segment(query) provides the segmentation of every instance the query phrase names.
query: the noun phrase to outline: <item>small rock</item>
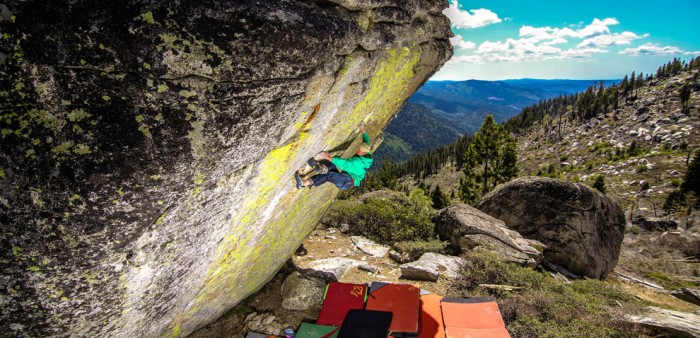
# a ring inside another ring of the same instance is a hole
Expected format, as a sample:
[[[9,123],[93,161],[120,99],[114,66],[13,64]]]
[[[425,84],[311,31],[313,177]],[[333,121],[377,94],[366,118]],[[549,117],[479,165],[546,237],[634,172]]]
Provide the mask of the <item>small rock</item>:
[[[339,257],[330,258],[313,261],[307,264],[306,268],[318,271],[327,273],[333,276],[336,280],[341,278],[351,269],[358,266],[363,264],[361,261],[352,259]]]
[[[359,265],[358,268],[360,270],[372,273],[376,273],[375,274],[380,272],[380,270],[378,267],[368,264],[362,264],[364,265]]]
[[[337,238],[334,236],[327,235],[326,237],[325,235],[325,239],[330,240],[334,240]]]
[[[374,257],[385,257],[390,249],[390,247],[378,244],[364,237],[360,236],[352,236],[351,240],[356,246],[359,250]]]
[[[411,261],[410,257],[408,253],[400,253],[396,251],[392,250],[389,253],[390,258],[396,262],[400,264],[402,264],[407,263]]]
[[[461,278],[464,267],[466,263],[464,259],[460,257],[449,256],[433,253],[426,253],[417,261],[401,265],[401,278],[416,280],[437,281],[440,276],[455,280]]]
[[[331,228],[327,229],[327,230],[329,234],[333,234],[337,232],[338,231],[334,228]]]
[[[323,296],[326,284],[326,280],[317,276],[312,273],[308,272],[295,271],[288,276],[283,283],[281,291],[283,300],[282,305],[283,309],[300,311],[313,310],[319,310],[323,301]]]
[[[298,256],[305,256],[308,252],[308,250],[302,245],[299,246],[295,252],[295,255]]]
[[[696,305],[700,305],[700,289],[681,288],[673,292],[672,295],[678,298]]]
[[[349,224],[345,223],[342,223],[338,229],[341,233],[345,233],[349,231],[350,229],[350,228]]]
[[[276,319],[275,316],[271,315],[262,320],[260,324],[266,326],[270,324]]]

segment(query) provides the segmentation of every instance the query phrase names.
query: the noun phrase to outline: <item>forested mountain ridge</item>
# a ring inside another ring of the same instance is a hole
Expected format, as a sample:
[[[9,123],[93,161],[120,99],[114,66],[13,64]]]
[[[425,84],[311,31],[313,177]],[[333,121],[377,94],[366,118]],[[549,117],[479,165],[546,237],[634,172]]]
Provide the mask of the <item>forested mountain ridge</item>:
[[[678,187],[693,151],[700,149],[700,140],[697,130],[700,125],[700,87],[698,83],[700,60],[695,59],[687,64],[676,59],[661,67],[655,74],[642,75],[633,73],[618,84],[606,88],[600,85],[590,87],[583,93],[544,100],[537,104],[523,109],[522,113],[502,124],[516,138],[518,146],[518,176],[539,175],[561,178],[592,185],[601,179],[607,187],[608,195],[621,205],[630,215],[639,212],[653,216],[660,216],[666,213],[662,209],[668,195]],[[440,185],[443,191],[455,198],[460,198],[459,180],[465,176],[463,171],[472,137],[465,135],[453,143],[418,155],[403,163],[397,164],[391,163],[369,177],[367,189],[371,190],[380,186],[399,186],[403,183],[428,187]],[[680,211],[678,206],[669,211]]]
[[[606,86],[619,82],[615,80],[560,80],[519,79],[515,80],[493,81],[470,80],[466,81],[429,81],[411,97],[385,131],[385,143],[378,151],[374,168],[378,168],[382,161],[389,160],[396,162],[404,161],[421,152],[452,143],[461,135],[470,135],[479,130],[485,116],[490,114],[494,116],[496,122],[501,123],[520,112],[523,108],[537,103],[541,100],[585,91],[590,86],[602,83]]]
[[[450,124],[440,120],[426,107],[421,104],[413,103],[406,103],[402,108],[398,119],[400,119],[400,123],[390,123],[388,127],[384,130],[384,135],[385,139],[381,147],[378,148],[375,155],[375,168],[379,167],[383,161],[387,160],[398,162],[407,160],[418,153],[426,151],[439,146],[450,144],[463,134],[457,128]]]

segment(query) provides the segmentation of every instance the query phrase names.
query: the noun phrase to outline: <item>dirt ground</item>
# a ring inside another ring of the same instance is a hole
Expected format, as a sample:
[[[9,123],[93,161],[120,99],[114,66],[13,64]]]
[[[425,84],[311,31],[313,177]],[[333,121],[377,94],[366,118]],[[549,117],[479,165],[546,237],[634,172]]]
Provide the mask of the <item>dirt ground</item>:
[[[314,322],[319,312],[309,311],[289,311],[282,308],[281,288],[285,277],[294,270],[294,266],[303,267],[316,260],[337,257],[343,257],[363,261],[380,269],[377,274],[353,268],[338,281],[349,283],[370,283],[375,281],[419,285],[422,289],[438,294],[445,295],[450,286],[448,282],[442,279],[437,282],[415,281],[400,279],[401,272],[398,264],[388,257],[376,258],[359,251],[352,242],[350,238],[335,229],[318,229],[312,232],[302,245],[307,251],[306,255],[300,256],[295,255],[287,265],[281,269],[277,275],[257,293],[253,295],[213,323],[191,334],[189,338],[233,338],[244,337],[247,332],[243,326],[246,316],[253,311],[259,313],[268,312],[273,314],[278,322],[297,327],[303,322]]]
[[[251,296],[215,322],[190,335],[189,338],[233,338],[244,337],[247,332],[243,325],[246,316],[253,312],[273,314],[278,322],[295,327],[299,326],[301,322],[314,322],[318,315],[318,311],[289,311],[282,308],[281,288],[286,276],[294,270],[296,266],[303,268],[313,261],[326,258],[341,257],[364,261],[381,269],[377,274],[353,268],[338,281],[349,283],[369,283],[376,281],[419,285],[422,289],[442,295],[448,294],[451,285],[445,280],[441,279],[437,282],[420,282],[401,279],[399,264],[388,257],[376,258],[359,251],[347,236],[335,229],[326,229],[318,228],[302,243],[307,252],[304,256],[293,256],[285,267],[267,284],[257,293]],[[607,281],[618,284],[626,290],[640,299],[661,307],[690,312],[699,311],[700,307],[690,304],[670,295],[669,291],[661,292],[619,279],[614,272]],[[645,279],[619,264],[615,271],[638,278]],[[623,248],[622,256],[632,255],[631,241],[627,240],[628,247]]]

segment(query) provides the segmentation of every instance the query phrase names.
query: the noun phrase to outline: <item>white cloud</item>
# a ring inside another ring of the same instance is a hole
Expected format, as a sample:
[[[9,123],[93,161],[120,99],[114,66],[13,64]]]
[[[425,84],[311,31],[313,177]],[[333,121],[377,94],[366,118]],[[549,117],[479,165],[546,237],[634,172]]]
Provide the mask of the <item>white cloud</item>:
[[[453,26],[457,28],[474,28],[486,26],[492,24],[499,23],[502,21],[497,14],[487,9],[481,8],[482,9],[464,10],[460,9],[459,6],[458,0],[452,0],[447,8],[443,12],[450,20]]]
[[[483,64],[484,60],[478,55],[462,55],[464,56],[459,56],[453,57],[445,64],[457,64],[461,63],[474,64]]]
[[[522,25],[519,30],[517,38],[509,38],[499,41],[485,41],[477,45],[470,41],[464,41],[459,35],[451,39],[452,44],[460,50],[469,51],[468,55],[457,56],[450,60],[450,64],[467,63],[511,62],[572,59],[583,61],[590,59],[594,55],[613,52],[612,48],[631,45],[634,41],[648,38],[650,34],[639,34],[629,31],[617,32],[611,31],[611,27],[621,23],[615,18],[607,18],[601,19],[595,18],[588,25],[578,24],[560,27],[538,27]],[[696,55],[700,53],[681,50],[677,47],[669,46],[662,47],[650,42],[636,48],[614,49],[618,54],[635,55],[672,55],[676,54]],[[453,0],[452,5],[458,7],[457,1]]]
[[[624,50],[619,52],[619,54],[632,55],[671,55],[683,53],[683,51],[677,47],[671,46],[660,47],[651,43],[647,43],[643,45],[636,48],[628,48]]]
[[[643,38],[646,38],[650,35],[646,34],[640,36],[634,33],[626,31],[622,33],[607,34],[605,35],[599,35],[592,37],[586,39],[577,45],[578,48],[591,47],[606,47],[624,45],[629,45],[632,41]]]
[[[610,34],[610,30],[608,26],[619,24],[616,18],[606,18],[602,20],[595,18],[590,24],[580,29],[571,29],[572,26],[562,28],[542,27],[522,26],[519,31],[519,36],[522,37],[535,39],[538,41],[547,40],[551,40],[559,38],[589,38],[591,37]]]
[[[543,45],[551,45],[567,43],[569,41],[565,39],[560,37],[558,37],[551,40],[542,42]]]
[[[461,35],[455,35],[454,37],[450,38],[450,40],[451,44],[459,50],[468,50],[475,49],[477,45],[473,42],[464,40]]]
[[[687,55],[693,55],[700,56],[700,51],[687,51],[689,52],[685,52],[682,54]]]
[[[578,35],[577,37],[584,38],[590,37],[603,34],[610,34],[610,30],[608,26],[620,24],[618,20],[614,18],[606,18],[602,20],[595,18],[592,23],[588,25],[582,29],[577,31]]]

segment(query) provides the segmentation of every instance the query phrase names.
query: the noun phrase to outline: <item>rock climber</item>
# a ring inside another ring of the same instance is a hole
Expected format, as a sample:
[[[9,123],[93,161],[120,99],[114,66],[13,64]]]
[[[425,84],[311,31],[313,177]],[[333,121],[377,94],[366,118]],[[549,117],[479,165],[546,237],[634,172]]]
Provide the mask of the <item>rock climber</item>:
[[[319,174],[305,179],[301,178],[298,172],[295,175],[298,188],[318,186],[328,182],[332,183],[341,190],[346,190],[360,185],[373,161],[371,152],[370,139],[369,135],[366,131],[364,121],[358,126],[362,134],[362,142],[356,152],[352,157],[345,159],[338,157],[331,157],[326,151],[319,153],[323,160],[319,163],[312,159],[308,162]]]

